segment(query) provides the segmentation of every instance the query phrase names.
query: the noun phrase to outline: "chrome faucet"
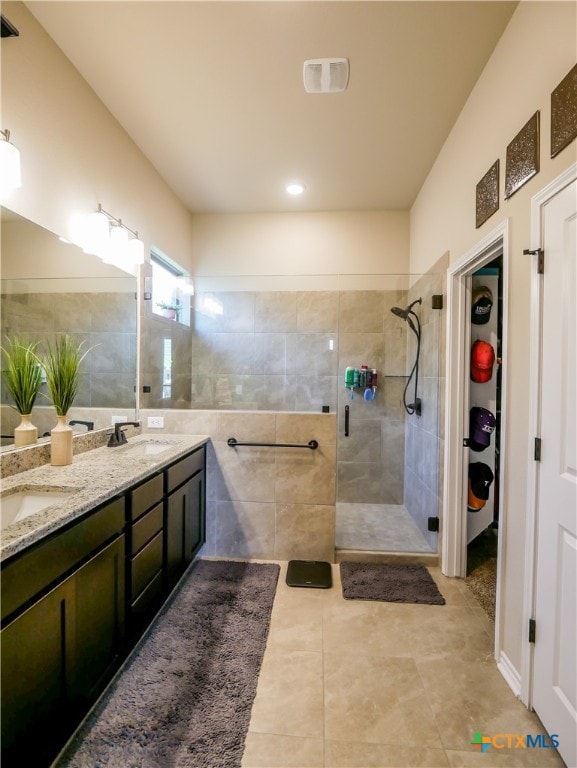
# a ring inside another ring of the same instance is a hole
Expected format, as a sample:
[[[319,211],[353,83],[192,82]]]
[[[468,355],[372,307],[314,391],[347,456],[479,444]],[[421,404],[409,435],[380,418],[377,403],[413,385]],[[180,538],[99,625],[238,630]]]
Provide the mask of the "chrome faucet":
[[[127,443],[127,439],[123,429],[124,427],[131,426],[140,427],[140,422],[126,422],[117,422],[114,426],[114,432],[110,436],[107,447],[116,447]]]

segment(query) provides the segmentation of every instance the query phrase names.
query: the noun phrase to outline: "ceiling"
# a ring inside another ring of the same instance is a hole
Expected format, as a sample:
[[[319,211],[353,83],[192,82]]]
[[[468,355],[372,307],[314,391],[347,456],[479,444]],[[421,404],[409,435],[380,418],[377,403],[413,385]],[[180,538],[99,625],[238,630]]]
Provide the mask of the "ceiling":
[[[515,2],[483,0],[479,2],[378,2],[209,1],[53,2],[26,2],[27,6],[182,201],[194,213],[409,209],[456,119],[516,6]],[[347,57],[350,62],[349,86],[343,93],[309,94],[304,91],[302,72],[304,60],[325,57]],[[305,193],[296,199],[287,195],[283,187],[293,179],[305,183]]]

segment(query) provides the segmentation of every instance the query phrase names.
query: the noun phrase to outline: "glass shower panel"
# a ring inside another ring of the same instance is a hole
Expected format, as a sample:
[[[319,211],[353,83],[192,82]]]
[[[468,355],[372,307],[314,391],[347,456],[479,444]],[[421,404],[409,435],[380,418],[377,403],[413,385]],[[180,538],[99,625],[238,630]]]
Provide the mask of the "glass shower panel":
[[[441,311],[432,309],[432,295],[442,293],[442,275],[371,275],[234,276],[194,276],[195,289],[191,352],[186,373],[190,378],[190,390],[181,394],[180,407],[197,409],[318,412],[328,407],[337,417],[337,537],[337,549],[436,552],[436,534],[428,531],[428,518],[438,516],[441,416],[439,406],[441,379]],[[408,414],[403,405],[403,392],[416,355],[415,339],[408,322],[391,312],[392,307],[404,308],[417,299],[422,302],[414,306],[421,328],[418,393],[422,406],[421,416]],[[364,365],[370,373],[370,386],[345,387],[347,366],[361,372]],[[173,354],[174,366],[187,357]],[[345,416],[349,427],[345,436]]]

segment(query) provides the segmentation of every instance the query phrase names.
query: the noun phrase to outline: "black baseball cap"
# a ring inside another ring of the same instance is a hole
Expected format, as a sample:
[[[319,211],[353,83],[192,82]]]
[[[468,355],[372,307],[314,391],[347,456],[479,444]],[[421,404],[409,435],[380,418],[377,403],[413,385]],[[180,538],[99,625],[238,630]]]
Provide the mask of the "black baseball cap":
[[[468,472],[469,483],[468,494],[468,509],[471,511],[477,511],[483,507],[488,499],[490,487],[494,479],[493,473],[491,469],[487,464],[480,462],[476,462],[469,465]]]
[[[491,290],[486,286],[479,286],[473,289],[472,297],[471,320],[473,324],[479,325],[488,323],[493,303],[493,296]]]

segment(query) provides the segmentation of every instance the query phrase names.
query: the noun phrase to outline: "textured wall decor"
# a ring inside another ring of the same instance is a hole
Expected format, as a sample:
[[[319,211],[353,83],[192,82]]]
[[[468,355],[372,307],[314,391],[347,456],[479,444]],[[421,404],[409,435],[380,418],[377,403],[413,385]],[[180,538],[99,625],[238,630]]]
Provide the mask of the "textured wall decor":
[[[517,191],[531,178],[539,172],[539,122],[540,114],[538,110],[519,132],[507,147],[506,154],[505,189],[505,199],[509,198]]]
[[[569,144],[577,135],[577,63],[563,79],[551,94],[551,157],[555,156]]]
[[[499,176],[500,162],[498,158],[476,186],[476,228],[478,228],[493,214],[499,209]]]

